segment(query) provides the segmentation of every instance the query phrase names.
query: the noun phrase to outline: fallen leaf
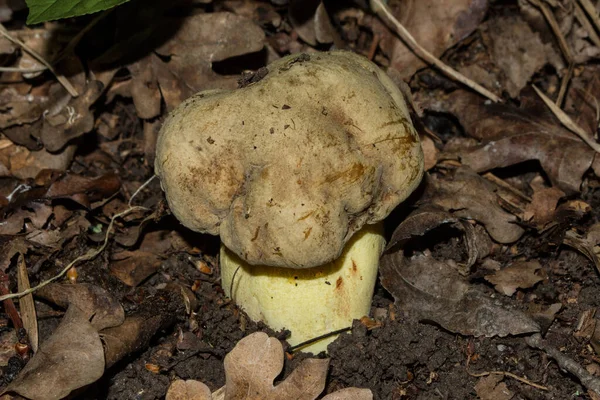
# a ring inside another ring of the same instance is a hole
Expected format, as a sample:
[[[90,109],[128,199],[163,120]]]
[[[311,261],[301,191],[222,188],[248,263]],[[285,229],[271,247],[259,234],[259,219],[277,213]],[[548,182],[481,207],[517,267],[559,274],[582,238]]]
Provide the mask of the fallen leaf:
[[[76,146],[68,146],[59,153],[51,153],[44,149],[35,151],[29,150],[26,146],[18,145],[7,139],[0,139],[0,177],[15,177],[21,179],[35,178],[42,170],[50,169],[60,171],[66,171],[72,160],[76,150]]]
[[[166,400],[212,400],[212,395],[210,389],[206,385],[201,382],[193,380],[175,380],[170,386],[166,395]]]
[[[111,262],[109,266],[111,273],[128,286],[135,287],[151,275],[157,271],[161,264],[161,258],[155,254],[149,252],[139,251],[123,251],[113,254]]]
[[[90,284],[62,284],[52,283],[40,289],[35,293],[40,297],[52,302],[57,305],[64,308],[76,306],[80,313],[87,316],[88,320],[93,327],[98,330],[122,324],[125,318],[123,309],[119,302],[108,292],[101,287]]]
[[[88,315],[75,306],[70,306],[64,316],[60,324],[49,338],[41,344],[38,351],[27,364],[13,382],[2,393],[15,392],[27,398],[39,400],[57,400],[65,397],[74,390],[89,384],[97,380],[103,375],[105,363],[103,346],[96,329],[88,321]]]
[[[516,98],[534,74],[542,68],[547,62],[547,53],[552,51],[552,46],[545,46],[541,40],[539,34],[533,31],[520,15],[514,15],[506,17],[494,18],[488,22],[487,27],[491,43],[491,56],[493,61],[503,72],[506,78],[502,87],[508,92],[511,97]]]
[[[595,223],[587,229],[587,232],[580,234],[573,230],[567,231],[565,235],[563,243],[577,250],[593,262],[597,270],[600,271],[600,223]]]
[[[495,285],[495,289],[499,292],[505,295],[512,296],[518,288],[530,288],[544,279],[540,274],[541,266],[539,262],[535,260],[527,262],[516,262],[494,273],[494,274],[485,276],[485,279],[489,282]]]
[[[584,68],[580,75],[573,78],[570,84],[570,89],[566,96],[564,109],[571,117],[574,123],[579,126],[592,137],[597,136],[598,126],[598,110],[600,99],[600,68],[596,65],[589,65]]]
[[[538,188],[534,188],[534,192],[532,196],[532,201],[526,207],[523,216],[523,220],[527,222],[532,223],[536,226],[538,230],[542,230],[549,224],[556,220],[555,214],[557,210],[557,206],[560,199],[565,196],[565,193],[556,187],[542,187]]]
[[[295,31],[301,39],[312,46],[316,46],[319,43],[332,43],[336,34],[335,29],[331,23],[326,9],[321,0],[291,0],[288,9],[288,14],[291,23]]]
[[[478,172],[507,167],[531,160],[538,160],[553,185],[568,194],[579,191],[583,175],[591,167],[595,152],[575,135],[561,126],[541,105],[538,100],[528,100],[522,97],[523,107],[519,108],[504,104],[486,104],[480,96],[463,91],[456,91],[441,103],[429,105],[435,110],[451,112],[456,115],[468,135],[481,141],[481,145],[456,152],[463,164]]]
[[[452,174],[444,177],[429,176],[424,195],[420,202],[434,204],[446,210],[456,217],[475,220],[483,224],[493,239],[501,243],[512,243],[519,239],[524,232],[523,228],[516,224],[517,218],[513,215],[503,210],[498,201],[498,197],[494,192],[494,186],[474,172],[464,168],[460,168]]]
[[[325,359],[305,359],[300,364],[285,380],[276,386],[273,386],[273,381],[282,372],[284,352],[281,344],[276,338],[269,338],[267,334],[260,332],[256,332],[240,340],[233,350],[226,356],[224,362],[226,374],[225,398],[229,400],[242,399],[280,400],[297,399],[313,400],[324,390],[329,361]],[[350,391],[346,392],[347,397],[330,397],[334,399],[368,399],[373,398],[369,390],[363,391]]]
[[[100,331],[100,335],[105,347],[105,351],[106,367],[109,368],[124,357],[146,347],[149,343],[151,339],[161,327],[164,321],[164,315],[133,315],[127,317],[121,325]]]
[[[193,15],[178,19],[161,17],[164,23],[156,25],[149,33],[147,27],[136,34],[133,40],[140,40],[140,35],[145,34],[147,42],[157,43],[157,48],[148,56],[131,65],[132,80],[110,89],[108,96],[113,96],[116,89],[120,95],[132,96],[139,115],[144,118],[150,118],[157,115],[160,110],[160,97],[164,98],[168,112],[178,105],[183,100],[200,91],[210,89],[232,89],[237,87],[237,75],[220,75],[213,71],[213,64],[230,58],[260,51],[264,45],[264,31],[250,19],[227,12],[213,12]],[[130,52],[131,40],[123,38],[108,54],[99,58],[104,62],[112,60]],[[171,32],[174,27],[178,27],[175,32]],[[162,37],[170,32],[170,36]]]
[[[404,0],[389,4],[393,13],[398,20],[411,34],[419,44],[435,56],[439,57],[449,48],[463,39],[475,30],[487,12],[488,6],[488,0],[454,0],[446,3],[442,6],[435,0]],[[403,79],[409,79],[419,69],[425,67],[425,63],[419,58],[399,39],[388,30],[380,44],[382,49],[390,58],[390,65],[398,71]]]
[[[368,389],[354,388],[344,388],[346,389],[341,389],[322,398],[322,400],[372,400],[373,396],[372,392]]]
[[[475,386],[475,391],[481,400],[509,400],[513,398],[514,394],[507,387],[506,383],[502,382],[504,377],[499,374],[491,374],[487,376],[481,377]]]
[[[410,258],[405,256],[404,248],[409,240],[435,227],[441,220],[438,215],[430,214],[425,217],[425,222],[416,221],[410,217],[397,227],[381,259],[380,278],[382,285],[393,297],[399,308],[409,313],[413,313],[421,320],[432,321],[451,331],[465,335],[482,336],[506,336],[539,331],[539,326],[530,318],[518,310],[513,310],[498,303],[488,295],[472,286],[463,278],[451,263],[434,259],[428,251],[413,254]]]

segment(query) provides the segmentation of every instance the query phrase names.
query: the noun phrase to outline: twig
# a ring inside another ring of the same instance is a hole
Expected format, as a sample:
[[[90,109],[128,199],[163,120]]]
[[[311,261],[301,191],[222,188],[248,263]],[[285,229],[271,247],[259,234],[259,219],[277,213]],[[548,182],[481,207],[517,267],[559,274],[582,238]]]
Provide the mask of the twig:
[[[488,376],[493,374],[496,375],[500,375],[509,377],[536,388],[542,390],[546,391],[549,389],[545,386],[537,384],[510,372],[498,371],[489,371],[478,373],[472,373],[467,369],[468,374],[474,377],[479,377]]]
[[[600,47],[600,37],[596,32],[594,28],[586,16],[579,3],[575,2],[573,4],[575,8],[575,16],[578,21],[584,28],[588,34],[590,39],[596,47]],[[597,25],[597,29],[600,30],[600,25]]]
[[[130,207],[132,206],[132,202],[137,195],[154,180],[157,176],[158,175],[154,175],[145,182],[134,192],[129,201],[128,204]]]
[[[534,85],[532,86],[536,92],[544,102],[548,106],[552,112],[560,121],[565,127],[577,135],[589,146],[596,152],[600,153],[600,144],[596,142],[578,125],[561,109],[555,104],[540,90]]]
[[[35,305],[32,294],[29,294],[19,299],[19,307],[23,324],[28,336],[30,345],[33,352],[37,352],[39,343],[39,337],[38,324]],[[28,289],[31,287],[24,255],[19,253],[17,269],[17,274],[18,290],[23,291]]]
[[[71,96],[76,97],[79,95],[75,88],[64,75],[60,75],[48,61],[47,61],[37,52],[20,40],[11,36],[4,26],[0,22],[0,34],[13,43],[17,44],[25,51],[51,71]]]
[[[153,180],[155,176],[153,176],[138,188],[129,201],[129,208],[121,212],[114,215],[110,220],[110,222],[107,228],[104,240],[101,246],[86,253],[76,258],[67,265],[57,274],[51,278],[29,289],[21,291],[17,293],[8,294],[0,296],[0,301],[14,298],[18,298],[34,292],[59,279],[71,268],[82,261],[88,261],[93,259],[103,252],[107,245],[116,220],[137,211],[147,211],[148,208],[140,206],[132,206],[131,202],[140,191],[144,187],[148,185]]]
[[[574,360],[563,354],[557,349],[549,345],[544,341],[539,333],[537,333],[530,336],[525,339],[526,343],[531,347],[544,351],[547,355],[555,360],[560,368],[570,373],[579,379],[582,385],[600,395],[600,379],[592,375],[583,367]]]
[[[323,334],[287,348],[288,352],[292,353],[296,351],[301,348],[305,347],[318,341],[343,333],[347,332],[352,330],[352,327],[343,328]]]
[[[44,67],[32,68],[11,67],[0,67],[0,72],[10,72],[29,73],[33,73],[45,71],[48,68]]]
[[[111,219],[105,235],[104,243],[99,248],[88,251],[87,253],[74,259],[57,274],[51,278],[29,289],[16,293],[0,296],[0,301],[3,301],[7,299],[18,298],[34,292],[44,287],[60,278],[70,269],[77,264],[81,263],[83,261],[88,261],[93,259],[101,253],[106,247],[108,243],[110,234],[115,223],[116,219],[123,217],[136,211],[148,210],[146,207],[137,206],[131,207],[120,213],[115,214]]]
[[[562,78],[559,92],[557,96],[556,103],[559,107],[562,105],[567,88],[573,73],[574,64],[572,54],[564,36],[561,31],[558,23],[554,15],[547,5],[543,2],[538,0],[528,0],[533,4],[540,9],[556,38],[564,58],[568,64],[567,72]]]
[[[433,65],[439,69],[443,73],[447,76],[463,84],[479,93],[494,102],[501,102],[500,98],[482,86],[453,69],[445,64],[420,45],[406,29],[394,16],[386,4],[379,0],[370,0],[371,9],[377,15],[386,23],[391,27],[407,46],[416,55],[428,64]]]
[[[599,31],[600,31],[600,17],[593,4],[588,0],[579,0],[579,2],[584,10],[585,10],[591,20]]]

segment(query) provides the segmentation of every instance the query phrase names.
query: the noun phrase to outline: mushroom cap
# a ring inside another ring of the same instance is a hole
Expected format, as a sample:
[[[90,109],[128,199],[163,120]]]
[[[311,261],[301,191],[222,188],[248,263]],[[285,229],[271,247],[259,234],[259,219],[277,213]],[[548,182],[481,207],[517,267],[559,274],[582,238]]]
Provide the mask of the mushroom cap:
[[[233,91],[213,91],[196,94],[184,102],[169,115],[159,134],[155,167],[171,209],[180,222],[192,230],[220,236],[224,245],[250,264],[295,268],[311,268],[339,258],[347,241],[363,226],[381,221],[416,188],[423,174],[423,157],[417,133],[412,125],[407,107],[401,92],[383,71],[363,57],[350,52],[337,51],[325,53],[291,55],[268,65],[268,73],[258,81]]]

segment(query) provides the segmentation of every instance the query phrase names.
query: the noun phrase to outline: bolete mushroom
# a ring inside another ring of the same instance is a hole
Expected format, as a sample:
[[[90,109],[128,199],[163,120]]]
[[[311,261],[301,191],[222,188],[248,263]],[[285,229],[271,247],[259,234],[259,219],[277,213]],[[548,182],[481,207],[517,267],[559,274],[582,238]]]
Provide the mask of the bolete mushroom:
[[[423,158],[418,136],[412,125],[404,98],[390,78],[375,65],[361,56],[345,51],[292,55],[274,62],[247,80],[236,90],[211,91],[199,93],[186,100],[168,116],[158,138],[155,168],[172,211],[182,224],[195,231],[217,235],[221,237],[221,269],[223,290],[254,320],[262,320],[274,329],[288,328],[291,332],[290,343],[295,344],[350,325],[352,320],[368,314],[384,240],[379,223],[416,188],[423,174]],[[314,352],[326,349],[331,337],[303,349]]]

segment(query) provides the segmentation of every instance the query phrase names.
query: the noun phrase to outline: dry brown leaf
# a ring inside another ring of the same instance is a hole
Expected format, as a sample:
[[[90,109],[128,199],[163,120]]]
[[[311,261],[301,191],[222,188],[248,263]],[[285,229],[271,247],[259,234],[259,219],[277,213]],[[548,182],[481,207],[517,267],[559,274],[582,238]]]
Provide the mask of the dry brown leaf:
[[[438,177],[432,176],[428,179],[424,197],[420,200],[425,204],[432,203],[448,211],[453,215],[462,218],[475,220],[483,224],[493,239],[501,243],[511,243],[519,239],[524,232],[522,228],[516,224],[517,218],[513,215],[503,210],[494,191],[493,185],[475,173],[465,168],[458,168],[453,175]]]
[[[15,392],[27,398],[39,400],[57,400],[65,397],[74,390],[94,382],[103,375],[105,363],[103,346],[97,331],[88,321],[89,316],[72,304],[65,314],[60,324],[49,338],[41,344],[39,351],[35,354],[13,382],[9,385],[3,393],[10,392]]]
[[[509,400],[513,398],[514,394],[507,387],[506,383],[501,381],[505,378],[499,374],[491,374],[487,376],[481,377],[475,386],[475,391],[481,400]]]
[[[533,75],[547,63],[547,53],[552,50],[551,46],[545,47],[537,33],[533,32],[529,26],[519,15],[491,19],[487,25],[491,43],[491,56],[493,61],[503,72],[506,78],[502,86],[513,98],[517,97]]]
[[[121,325],[125,318],[123,309],[119,302],[109,293],[104,289],[94,285],[88,284],[62,284],[52,283],[36,291],[37,295],[64,308],[70,307],[74,305],[78,308],[79,312],[86,316],[93,327],[98,330],[110,327]]]
[[[456,0],[445,2],[442,7],[437,0],[403,0],[389,3],[395,16],[413,36],[419,44],[438,58],[446,50],[467,36],[475,30],[485,15],[488,7],[488,0]],[[403,42],[390,32],[387,32],[381,43],[382,50],[390,57],[391,67],[396,69],[403,79],[408,79],[419,69],[425,66],[424,62],[405,46]]]
[[[60,171],[66,171],[72,160],[76,150],[76,146],[67,146],[61,153],[51,153],[44,149],[36,151],[31,151],[26,146],[18,145],[7,139],[0,139],[0,177],[15,177],[20,179],[35,178],[43,169],[50,169]]]
[[[201,90],[233,88],[237,86],[238,75],[220,75],[213,71],[213,63],[230,58],[260,51],[264,45],[264,31],[250,19],[227,12],[214,12],[188,16],[183,19],[165,20],[165,24],[179,27],[176,32],[159,46],[153,53],[130,66],[132,79],[126,83],[112,88],[108,95],[113,97],[115,93],[132,97],[139,116],[143,118],[151,118],[159,115],[161,95],[170,111],[182,101]],[[162,25],[156,28],[159,33]]]
[[[206,385],[201,382],[193,380],[175,380],[170,386],[166,395],[166,400],[212,400],[211,390]]]
[[[516,292],[517,288],[530,288],[545,278],[540,275],[541,266],[539,262],[534,260],[535,261],[523,262],[516,262],[492,274],[485,277],[486,280],[495,285],[495,290],[508,296],[512,296]]]
[[[534,188],[534,191],[531,203],[527,204],[525,211],[523,215],[523,220],[534,224],[541,231],[546,225],[554,221],[558,203],[565,193],[556,187],[542,187],[540,188]]]
[[[165,319],[163,315],[152,315],[148,316],[140,315],[128,316],[122,324],[118,326],[100,331],[100,336],[104,342],[105,350],[106,367],[109,368],[117,362],[127,355],[146,347],[156,332],[160,329],[162,324]]]
[[[111,263],[109,267],[112,275],[116,276],[120,280],[128,286],[134,287],[156,272],[160,266],[161,262],[161,258],[155,254],[149,252],[139,251],[124,251],[113,254]]]
[[[456,115],[468,135],[482,141],[480,146],[460,150],[457,154],[463,163],[477,172],[481,172],[510,166],[531,160],[538,160],[554,186],[562,190],[568,194],[579,191],[583,175],[591,167],[595,152],[575,135],[563,128],[536,98],[522,97],[523,107],[519,108],[501,104],[487,104],[477,95],[463,91],[455,91],[445,101],[431,104],[432,109],[450,112]]]
[[[589,227],[587,231],[583,234],[579,234],[573,230],[566,232],[565,238],[563,243],[575,249],[587,257],[591,261],[593,262],[597,270],[600,271],[600,223],[596,223]]]
[[[234,348],[225,358],[224,363],[226,375],[224,398],[225,400],[315,400],[324,389],[329,363],[329,359],[304,359],[285,380],[274,387],[273,380],[280,374],[284,364],[284,354],[282,344],[275,338],[270,338],[266,333],[256,332],[239,341]],[[171,397],[175,400],[210,399],[222,398],[216,392],[211,396],[205,385],[195,382],[191,385],[187,385],[190,381],[175,381],[169,390],[182,397]],[[374,397],[369,389],[347,388],[328,395],[323,398],[329,400],[370,400]],[[194,388],[200,391],[195,393]]]
[[[283,367],[283,349],[281,343],[275,338],[271,338],[265,333],[257,332],[241,340],[225,358],[224,362],[226,373],[226,391],[225,396],[228,400],[243,399],[250,400],[285,399],[290,398],[315,399],[324,389],[329,360],[323,359],[307,359],[283,382],[276,387],[273,384],[274,379],[279,375]]]
[[[397,227],[381,260],[380,277],[382,285],[394,298],[399,308],[414,315],[423,320],[432,321],[451,331],[465,335],[482,336],[505,336],[539,331],[539,326],[531,319],[521,312],[504,307],[486,294],[472,286],[460,275],[453,260],[447,262],[434,259],[429,251],[413,254],[410,258],[405,256],[404,248],[411,239],[421,236],[440,225],[455,222],[454,217],[443,211],[429,211],[421,212],[417,210]]]
[[[584,68],[580,75],[573,78],[571,82],[570,89],[566,97],[564,110],[570,115],[574,123],[581,127],[591,137],[596,137],[599,125],[598,114],[600,111],[600,67],[597,65],[589,65]]]

